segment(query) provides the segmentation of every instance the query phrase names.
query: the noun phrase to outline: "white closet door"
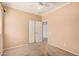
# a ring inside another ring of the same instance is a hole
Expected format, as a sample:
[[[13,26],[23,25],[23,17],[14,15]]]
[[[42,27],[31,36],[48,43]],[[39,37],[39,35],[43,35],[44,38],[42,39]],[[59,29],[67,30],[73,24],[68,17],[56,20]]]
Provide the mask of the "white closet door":
[[[36,39],[35,37],[36,42],[42,42],[42,22],[38,21],[36,21],[36,26],[35,24],[36,28],[35,26],[36,30],[35,28],[36,34]]]
[[[35,29],[34,30],[35,26],[35,21],[31,20],[29,22],[29,43],[33,43],[35,39],[35,37],[34,33]]]
[[[43,38],[48,38],[48,26],[47,22],[43,22]]]

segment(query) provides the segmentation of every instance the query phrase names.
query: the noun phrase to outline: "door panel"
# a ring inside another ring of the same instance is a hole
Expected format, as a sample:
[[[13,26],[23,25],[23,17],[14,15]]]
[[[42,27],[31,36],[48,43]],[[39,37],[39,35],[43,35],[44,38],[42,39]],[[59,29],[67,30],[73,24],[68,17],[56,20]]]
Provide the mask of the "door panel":
[[[38,21],[30,20],[29,23],[29,43],[38,42],[42,42],[42,22]]]
[[[30,22],[29,20],[29,43],[33,43],[35,38],[34,32],[35,28],[34,30],[35,26],[35,21],[31,20]]]
[[[42,42],[42,22],[40,22],[36,21],[36,42]]]

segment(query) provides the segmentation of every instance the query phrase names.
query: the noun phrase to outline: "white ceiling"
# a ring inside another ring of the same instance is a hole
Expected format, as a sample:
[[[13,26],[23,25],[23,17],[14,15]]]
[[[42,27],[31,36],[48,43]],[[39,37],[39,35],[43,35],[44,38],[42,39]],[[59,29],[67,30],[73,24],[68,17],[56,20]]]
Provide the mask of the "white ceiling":
[[[2,4],[5,6],[11,7],[17,9],[28,12],[40,15],[41,14],[48,12],[49,10],[57,8],[57,7],[62,5],[66,3],[62,2],[42,2],[49,5],[44,8],[40,9],[38,9],[34,7],[38,2],[3,2]]]

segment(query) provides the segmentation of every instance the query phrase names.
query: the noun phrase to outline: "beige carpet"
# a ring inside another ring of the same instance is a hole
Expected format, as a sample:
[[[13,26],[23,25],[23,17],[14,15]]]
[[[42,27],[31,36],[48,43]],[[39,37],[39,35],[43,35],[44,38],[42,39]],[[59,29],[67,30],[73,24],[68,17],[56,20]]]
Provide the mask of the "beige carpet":
[[[24,45],[23,46],[11,49],[4,50],[3,56],[75,56],[75,55],[69,52],[63,50],[55,47],[53,46],[51,46],[45,43],[34,43],[30,44]]]

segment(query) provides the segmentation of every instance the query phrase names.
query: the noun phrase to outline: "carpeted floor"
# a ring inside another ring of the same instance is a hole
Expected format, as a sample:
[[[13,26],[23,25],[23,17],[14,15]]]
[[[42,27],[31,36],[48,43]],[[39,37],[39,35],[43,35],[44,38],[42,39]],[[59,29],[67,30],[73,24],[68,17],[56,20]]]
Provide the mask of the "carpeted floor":
[[[31,43],[33,44],[28,44],[18,47],[12,49],[8,49],[4,50],[3,56],[75,56],[75,55],[69,52],[63,50],[55,47],[47,44],[45,43]]]

